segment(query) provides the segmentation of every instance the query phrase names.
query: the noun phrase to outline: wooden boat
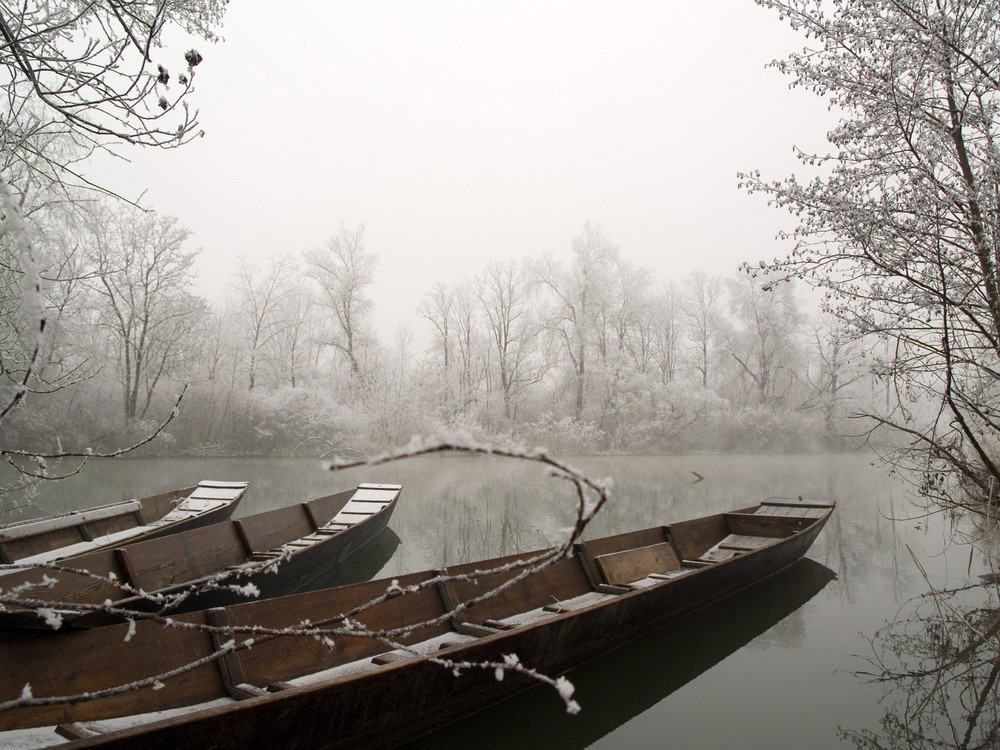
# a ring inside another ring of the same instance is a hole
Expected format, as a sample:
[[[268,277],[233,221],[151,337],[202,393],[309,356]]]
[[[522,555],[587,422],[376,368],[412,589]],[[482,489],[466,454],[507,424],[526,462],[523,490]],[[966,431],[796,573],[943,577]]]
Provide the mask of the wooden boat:
[[[162,536],[224,520],[230,516],[245,493],[248,482],[201,481],[196,487],[184,488],[146,497],[0,526],[0,563],[36,564],[57,561],[102,549],[117,547],[140,540]]]
[[[24,705],[0,711],[0,744],[24,742],[27,734],[44,744],[56,741],[52,728],[72,740],[64,748],[142,748],[280,746],[284,748],[393,747],[536,684],[530,676],[515,671],[498,680],[496,666],[513,662],[554,676],[612,648],[757,583],[788,567],[804,555],[834,510],[832,505],[791,500],[769,500],[758,506],[578,543],[570,557],[560,553],[549,566],[523,577],[530,555],[513,556],[358,584],[180,615],[170,628],[151,621],[102,627],[0,646],[0,706],[30,694],[34,699],[57,698],[49,705]],[[146,679],[148,685],[110,696],[96,692]],[[322,626],[338,629],[326,638],[313,629]],[[85,695],[90,699],[72,703],[58,696]]]
[[[175,613],[247,600],[246,587],[252,584],[257,598],[300,592],[373,540],[388,524],[401,490],[401,485],[363,484],[354,489],[306,502],[208,526],[132,544],[125,548],[106,549],[73,558],[54,570],[51,566],[16,569],[0,577],[0,591],[17,591],[17,598],[40,603],[23,609],[9,604],[0,613],[0,629],[10,630],[90,627],[124,619],[106,611],[108,602],[115,610]]]
[[[515,748],[519,750],[551,750],[556,736],[558,748],[588,748],[721,663],[799,609],[837,577],[833,571],[807,556],[774,575],[764,585],[753,586],[701,609],[682,620],[602,654],[567,673],[575,689],[574,697],[583,707],[576,716],[557,709],[558,698],[545,694],[549,687],[538,686],[437,731],[413,747],[476,747],[480,750]],[[670,746],[689,745],[671,741]]]

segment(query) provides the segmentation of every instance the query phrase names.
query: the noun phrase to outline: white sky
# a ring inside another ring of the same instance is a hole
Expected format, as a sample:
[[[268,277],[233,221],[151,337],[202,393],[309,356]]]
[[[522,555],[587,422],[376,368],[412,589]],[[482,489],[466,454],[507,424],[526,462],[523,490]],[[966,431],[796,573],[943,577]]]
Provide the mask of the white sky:
[[[200,284],[209,295],[224,282],[235,256],[293,253],[319,245],[340,226],[366,223],[368,248],[381,257],[374,294],[380,330],[392,332],[399,323],[418,325],[412,311],[437,280],[451,282],[478,272],[491,258],[554,255],[568,257],[570,243],[588,219],[599,224],[627,258],[650,267],[658,280],[680,279],[695,269],[731,274],[740,262],[786,254],[773,238],[790,219],[737,189],[737,172],[758,168],[777,179],[796,171],[792,145],[823,150],[830,119],[823,102],[806,92],[788,90],[788,80],[765,64],[803,45],[773,14],[746,0],[588,2],[580,0],[351,0],[239,0],[230,4],[219,45],[198,44],[203,57],[192,99],[207,135],[177,151],[130,153],[130,165],[99,164],[89,176],[131,198],[146,190],[144,204],[180,219],[203,250]],[[162,56],[174,75],[181,73],[181,48]]]

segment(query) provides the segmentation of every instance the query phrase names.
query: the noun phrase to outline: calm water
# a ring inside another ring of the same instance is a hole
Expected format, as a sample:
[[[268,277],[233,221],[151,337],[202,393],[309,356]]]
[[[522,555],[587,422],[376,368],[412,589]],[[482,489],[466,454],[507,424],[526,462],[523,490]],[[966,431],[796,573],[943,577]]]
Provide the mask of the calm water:
[[[536,689],[437,734],[418,746],[427,748],[576,747],[615,748],[851,748],[839,730],[877,730],[886,708],[878,704],[884,688],[863,683],[852,671],[865,668],[866,639],[927,586],[910,553],[918,558],[936,586],[959,585],[971,574],[986,572],[984,560],[970,558],[968,548],[952,544],[943,519],[897,520],[911,511],[906,486],[870,465],[866,456],[801,456],[578,457],[565,460],[593,477],[614,479],[613,500],[594,521],[588,535],[604,535],[747,505],[767,496],[805,496],[837,501],[839,508],[804,562],[781,577],[611,654],[571,674],[583,712],[574,718],[563,713],[560,702],[545,689]],[[251,488],[236,517],[348,488],[362,481],[401,482],[405,490],[390,527],[395,534],[358,565],[355,575],[385,576],[534,549],[553,543],[573,519],[573,497],[537,465],[490,458],[449,456],[412,459],[383,467],[329,473],[317,461],[298,459],[175,459],[106,461],[88,468],[82,475],[48,487],[33,500],[40,509],[58,510],[145,495],[205,479],[250,480]]]

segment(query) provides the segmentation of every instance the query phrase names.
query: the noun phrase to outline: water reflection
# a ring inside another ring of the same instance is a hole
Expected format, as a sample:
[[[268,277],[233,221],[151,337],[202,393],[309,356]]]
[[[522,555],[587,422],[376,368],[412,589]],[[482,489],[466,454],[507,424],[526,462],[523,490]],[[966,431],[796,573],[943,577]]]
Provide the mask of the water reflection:
[[[567,715],[561,702],[547,687],[537,687],[408,746],[412,750],[475,747],[479,750],[514,748],[584,748],[658,703],[795,612],[836,577],[830,569],[805,558],[788,569],[766,581],[573,670],[567,675],[576,687],[575,698],[584,709],[576,716]],[[649,747],[662,746],[661,738],[649,738]]]
[[[1000,671],[1000,612],[995,585],[980,585],[927,594],[910,602],[896,619],[872,637],[871,671],[861,672],[859,677],[883,686],[885,712],[878,731],[870,729],[845,730],[842,735],[864,750],[888,748],[995,748],[1000,746],[1000,696],[998,690]]]
[[[954,574],[968,571],[968,550],[948,545],[950,530],[936,521],[919,525],[891,520],[907,509],[907,486],[872,467],[864,455],[720,456],[595,456],[564,459],[595,478],[613,477],[613,497],[588,529],[587,536],[603,536],[746,506],[768,496],[805,496],[837,501],[837,511],[807,555],[837,576],[818,595],[762,635],[706,671],[643,711],[641,701],[632,704],[641,714],[605,736],[589,728],[596,747],[662,747],[667,736],[672,747],[806,748],[840,750],[853,745],[839,733],[840,727],[879,729],[881,685],[861,682],[850,673],[868,646],[858,633],[873,633],[909,599],[927,589],[909,553],[917,555],[939,586],[957,585]],[[550,478],[537,466],[497,458],[437,456],[333,473],[312,459],[135,459],[96,462],[79,476],[50,486],[35,499],[42,510],[68,509],[145,495],[208,478],[251,481],[250,489],[236,513],[237,517],[319,497],[365,482],[402,483],[402,497],[389,526],[399,539],[390,557],[373,577],[385,577],[542,548],[558,540],[573,518],[574,499],[564,484]],[[691,660],[734,632],[701,619],[706,632],[682,630],[662,637],[667,656],[655,655],[654,681],[674,684],[674,674],[692,671]],[[619,675],[629,668],[627,661],[595,673],[594,685],[628,689]],[[564,720],[557,700],[543,690],[531,700],[553,702],[554,722]],[[585,727],[604,709],[599,697],[579,725]],[[756,615],[749,608],[731,615],[750,619]],[[542,721],[540,734],[551,740],[549,725]],[[692,470],[706,478],[692,484]],[[684,647],[682,638],[698,647]]]

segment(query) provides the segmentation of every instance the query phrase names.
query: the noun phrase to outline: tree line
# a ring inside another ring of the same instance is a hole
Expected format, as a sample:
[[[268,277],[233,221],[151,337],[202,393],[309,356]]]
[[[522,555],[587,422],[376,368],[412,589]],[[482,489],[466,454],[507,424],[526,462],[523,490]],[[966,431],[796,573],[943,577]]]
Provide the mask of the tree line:
[[[427,290],[418,308],[392,341],[382,341],[374,328],[371,288],[378,271],[378,255],[366,245],[365,228],[342,225],[322,246],[262,260],[237,259],[220,302],[205,301],[194,292],[196,252],[189,249],[189,232],[175,219],[102,200],[51,205],[40,211],[46,234],[41,272],[49,327],[36,374],[49,386],[29,394],[30,407],[13,415],[7,429],[22,443],[53,442],[81,450],[151,429],[186,385],[179,416],[149,451],[224,454],[371,453],[406,442],[412,435],[466,433],[474,439],[545,446],[554,451],[641,451],[843,449],[845,420],[855,399],[869,399],[874,387],[842,332],[821,314],[806,315],[793,284],[767,285],[744,273],[730,278],[704,273],[659,283],[648,269],[632,261],[597,224],[587,223],[561,256],[488,261],[474,277]],[[5,314],[7,351],[1,365],[13,379],[30,333]],[[7,275],[4,301],[12,313],[18,302],[16,273]],[[431,331],[426,344],[417,349],[415,326]]]

